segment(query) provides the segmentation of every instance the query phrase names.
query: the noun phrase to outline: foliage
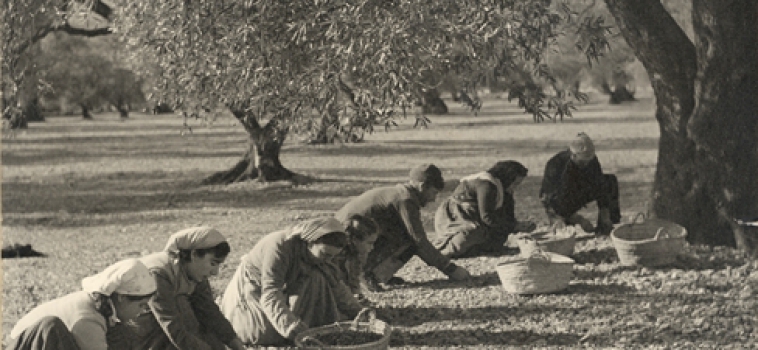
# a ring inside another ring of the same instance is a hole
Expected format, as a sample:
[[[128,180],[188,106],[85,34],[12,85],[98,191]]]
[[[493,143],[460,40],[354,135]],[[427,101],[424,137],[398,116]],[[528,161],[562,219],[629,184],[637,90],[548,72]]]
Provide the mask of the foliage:
[[[54,32],[64,32],[77,35],[96,36],[110,33],[110,29],[103,25],[111,13],[111,8],[98,0],[90,1],[70,0],[66,1],[54,0],[7,0],[2,2],[0,13],[0,49],[2,53],[0,68],[2,99],[2,114],[4,118],[12,118],[21,113],[20,99],[25,96],[19,96],[23,88],[36,92],[39,81],[35,77],[37,68],[34,53],[29,50],[38,44],[41,39]]]
[[[363,125],[373,125],[387,115],[378,111],[394,111],[393,116],[398,116],[420,99],[421,92],[436,87],[441,82],[428,80],[429,72],[477,72],[518,64],[528,67],[530,72],[546,73],[542,67],[546,49],[559,34],[558,23],[571,15],[546,0],[516,1],[477,0],[464,3],[450,0],[433,2],[360,0],[321,0],[299,1],[259,0],[206,0],[190,2],[174,1],[131,1],[122,3],[116,26],[137,58],[147,66],[157,67],[160,73],[155,84],[155,98],[185,110],[195,110],[201,106],[222,106],[252,110],[261,121],[274,115],[289,116],[281,125],[299,132],[320,122],[324,115],[338,113],[360,120]],[[565,106],[532,98],[525,92],[517,95],[529,112],[543,117],[552,117],[546,110]],[[346,77],[353,85],[347,97],[340,89],[340,77]]]
[[[45,93],[48,98],[64,98],[68,101],[86,109],[110,105],[120,110],[129,110],[130,106],[143,103],[142,82],[136,75],[129,70],[119,67],[120,63],[111,37],[103,37],[99,40],[61,33],[52,36],[43,42],[41,55],[36,59],[42,72],[41,79],[46,85]]]

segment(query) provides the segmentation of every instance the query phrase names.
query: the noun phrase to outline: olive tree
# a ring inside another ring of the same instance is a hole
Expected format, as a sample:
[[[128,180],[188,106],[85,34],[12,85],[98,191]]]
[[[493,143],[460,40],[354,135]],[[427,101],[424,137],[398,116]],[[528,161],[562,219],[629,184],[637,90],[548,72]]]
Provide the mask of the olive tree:
[[[646,69],[654,92],[657,106],[655,116],[660,126],[659,152],[652,197],[652,211],[659,217],[679,223],[686,227],[691,241],[704,243],[736,245],[746,250],[756,251],[758,237],[746,233],[747,227],[739,225],[737,220],[758,218],[758,70],[758,2],[751,0],[700,0],[678,1],[691,6],[692,40],[658,0],[605,0],[622,34]]]
[[[537,71],[547,46],[558,33],[555,29],[562,18],[548,0],[514,1],[479,0],[466,2],[448,0],[429,2],[394,0],[311,0],[307,1],[247,0],[152,1],[140,0],[120,3],[116,26],[141,64],[159,69],[154,97],[187,114],[198,113],[221,106],[229,109],[249,134],[249,149],[232,169],[212,175],[205,183],[227,183],[251,179],[266,181],[290,178],[293,174],[278,161],[282,144],[290,133],[304,131],[328,119],[337,121],[336,128],[371,128],[375,125],[389,125],[423,97],[423,92],[434,89],[439,82],[426,80],[430,72],[464,71],[505,62],[525,62]],[[547,102],[530,99],[529,106],[534,113],[546,113]]]

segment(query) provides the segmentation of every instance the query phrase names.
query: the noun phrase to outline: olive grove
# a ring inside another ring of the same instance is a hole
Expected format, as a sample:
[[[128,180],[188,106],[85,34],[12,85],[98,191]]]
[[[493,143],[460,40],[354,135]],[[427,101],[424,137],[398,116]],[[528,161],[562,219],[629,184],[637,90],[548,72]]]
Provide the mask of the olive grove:
[[[542,81],[514,88],[510,92],[536,120],[562,117],[572,110],[570,90],[562,91],[546,63],[547,52],[561,34],[561,25],[576,20],[577,13],[562,2],[546,0],[494,0],[417,2],[400,0],[330,0],[284,1],[275,0],[121,1],[114,12],[100,1],[32,1],[6,1],[2,9],[3,85],[4,116],[17,106],[18,88],[28,75],[28,48],[53,30],[90,35],[114,31],[119,34],[137,69],[148,71],[155,99],[191,116],[218,108],[228,108],[249,134],[249,148],[236,166],[209,177],[205,183],[228,183],[250,179],[265,181],[291,178],[294,174],[278,161],[282,145],[289,135],[319,128],[372,130],[375,126],[391,126],[394,119],[406,114],[442,82],[435,78],[451,72],[462,76],[503,72],[525,71]],[[652,214],[685,225],[691,242],[733,245],[755,252],[757,238],[739,221],[758,217],[758,71],[758,2],[751,0],[603,0],[619,31],[644,67],[653,88],[660,131],[659,152],[651,202]],[[590,58],[607,53],[606,25],[588,19],[578,23],[579,36],[577,46]],[[113,20],[111,28],[81,29],[69,24],[74,6]],[[669,10],[686,7],[686,13]],[[682,28],[682,17],[691,28]]]
[[[220,107],[228,108],[249,133],[249,149],[236,166],[206,179],[206,183],[228,183],[250,179],[269,181],[290,178],[294,175],[279,162],[279,153],[287,135],[325,126],[334,129],[369,129],[391,126],[395,118],[405,115],[441,82],[433,78],[445,72],[479,72],[497,68],[506,69],[518,64],[549,80],[549,73],[542,62],[546,48],[559,35],[558,24],[572,14],[564,7],[552,6],[550,1],[508,1],[480,0],[463,3],[456,1],[417,2],[413,1],[357,0],[344,1],[209,0],[205,1],[133,1],[121,3],[115,26],[143,66],[158,67],[155,97],[186,113],[200,113]],[[561,114],[570,111],[570,99],[544,97],[535,85],[516,94],[527,111],[541,118],[549,117],[549,109]]]

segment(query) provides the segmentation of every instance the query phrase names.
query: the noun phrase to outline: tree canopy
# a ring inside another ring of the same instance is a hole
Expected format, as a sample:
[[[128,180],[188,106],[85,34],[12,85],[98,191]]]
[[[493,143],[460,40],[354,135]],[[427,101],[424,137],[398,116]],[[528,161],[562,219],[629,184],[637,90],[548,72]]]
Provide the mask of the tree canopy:
[[[472,72],[525,63],[533,71],[547,74],[543,62],[546,49],[559,34],[558,23],[571,14],[545,0],[517,1],[478,0],[464,3],[449,0],[432,2],[363,0],[257,1],[204,1],[132,1],[121,4],[116,26],[136,56],[159,68],[156,97],[184,109],[221,105],[233,108],[273,108],[267,115],[287,115],[290,126],[303,125],[302,119],[332,110],[339,101],[341,84],[349,86],[351,102],[341,108],[351,108],[356,116],[387,116],[383,112],[408,108],[420,98],[420,91],[436,87],[441,82],[428,79],[430,72]],[[545,101],[529,100],[526,108],[535,113],[549,109]]]

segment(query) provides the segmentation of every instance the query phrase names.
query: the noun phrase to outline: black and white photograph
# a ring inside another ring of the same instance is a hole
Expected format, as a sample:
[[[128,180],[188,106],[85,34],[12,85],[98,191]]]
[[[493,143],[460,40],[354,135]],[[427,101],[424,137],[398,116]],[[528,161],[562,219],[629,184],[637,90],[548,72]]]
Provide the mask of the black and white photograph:
[[[573,349],[758,349],[758,0],[3,0],[0,7],[1,223],[2,349],[13,350],[192,350]]]

